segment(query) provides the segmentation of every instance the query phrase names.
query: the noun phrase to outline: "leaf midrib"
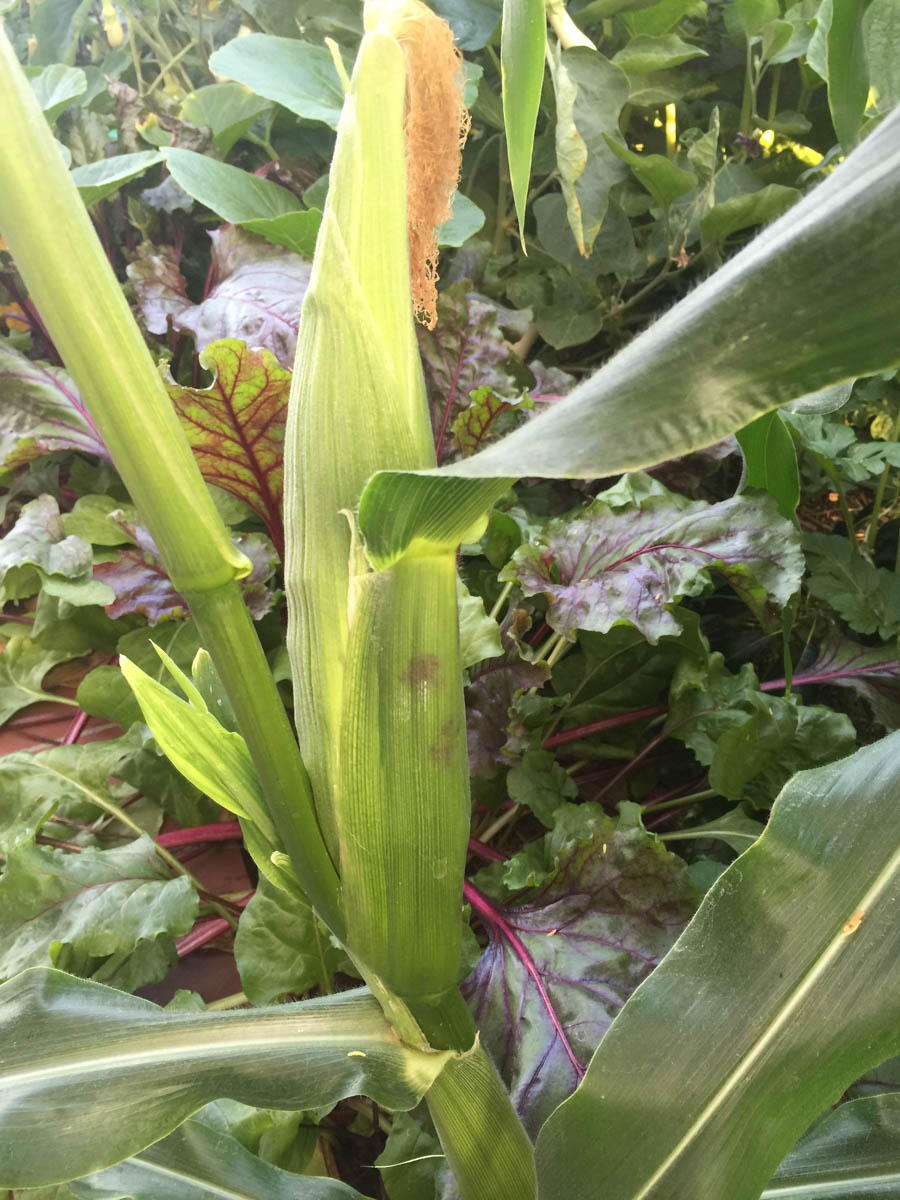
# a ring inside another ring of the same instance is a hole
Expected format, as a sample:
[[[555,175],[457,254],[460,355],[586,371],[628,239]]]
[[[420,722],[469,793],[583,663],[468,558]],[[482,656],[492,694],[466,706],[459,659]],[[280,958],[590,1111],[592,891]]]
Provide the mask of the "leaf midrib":
[[[836,1174],[830,1179],[817,1178],[803,1183],[788,1183],[768,1187],[761,1195],[760,1200],[780,1200],[784,1198],[808,1196],[813,1200],[832,1195],[838,1200],[847,1196],[848,1187],[863,1183],[870,1185],[900,1185],[900,1167],[887,1173],[879,1172],[874,1174],[864,1173],[857,1173],[850,1176],[846,1174]]]
[[[401,1049],[398,1043],[395,1047],[390,1035],[359,1031],[359,1014],[353,1014],[354,1030],[336,1034],[332,1029],[315,1032],[298,1030],[296,1018],[284,1020],[288,1028],[267,1034],[260,1030],[251,1037],[244,1033],[238,1042],[227,1042],[229,1031],[226,1027],[210,1030],[206,1038],[199,1040],[188,1030],[189,1041],[166,1027],[144,1036],[162,1044],[141,1050],[125,1050],[103,1053],[99,1047],[85,1046],[91,1052],[76,1059],[58,1060],[49,1064],[0,1074],[0,1080],[6,1090],[45,1080],[53,1082],[65,1077],[102,1074],[112,1067],[123,1068],[148,1064],[166,1068],[174,1061],[182,1068],[192,1059],[209,1057],[213,1061],[249,1054],[256,1050],[273,1050],[286,1047],[299,1050],[314,1043],[321,1045],[332,1043],[337,1054],[343,1047],[364,1047],[371,1051],[384,1047]]]

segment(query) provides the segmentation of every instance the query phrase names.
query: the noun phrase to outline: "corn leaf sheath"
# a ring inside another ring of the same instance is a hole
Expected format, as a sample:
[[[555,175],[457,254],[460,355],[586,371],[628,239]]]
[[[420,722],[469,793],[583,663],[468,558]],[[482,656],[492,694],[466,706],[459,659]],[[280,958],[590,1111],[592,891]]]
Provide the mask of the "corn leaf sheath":
[[[406,470],[435,465],[410,298],[403,129],[406,94],[405,56],[398,42],[386,32],[373,31],[363,40],[339,128],[329,195],[301,322],[286,446],[287,586],[290,609],[289,637],[301,747],[313,781],[319,818],[339,859],[350,948],[363,964],[404,1000],[455,990],[459,957],[461,891],[467,828],[468,785],[464,749],[453,548],[419,548],[385,572],[373,572],[353,531],[352,512],[370,475],[387,465]]]

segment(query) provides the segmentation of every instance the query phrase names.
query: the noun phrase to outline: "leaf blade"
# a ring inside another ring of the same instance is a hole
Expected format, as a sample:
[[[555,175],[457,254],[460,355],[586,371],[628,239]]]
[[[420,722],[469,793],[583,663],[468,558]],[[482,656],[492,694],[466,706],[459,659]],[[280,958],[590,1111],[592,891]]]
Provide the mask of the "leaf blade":
[[[899,977],[897,907],[900,897],[900,853],[896,836],[896,755],[900,737],[895,734],[835,765],[796,775],[779,797],[764,836],[719,878],[676,948],[626,1006],[592,1062],[581,1090],[552,1115],[538,1139],[539,1170],[547,1186],[576,1197],[588,1195],[578,1183],[602,1164],[612,1194],[639,1199],[688,1195],[699,1170],[712,1192],[742,1200],[758,1196],[776,1164],[811,1120],[863,1071],[897,1052],[900,1034],[896,981]],[[653,1145],[643,1138],[639,1153],[623,1144],[621,1122],[639,1085]],[[757,1149],[749,1159],[729,1132],[737,1124]],[[587,1113],[595,1123],[589,1149],[576,1138]],[[846,818],[848,804],[859,805],[852,827]],[[696,1065],[701,1044],[703,1069],[691,1075],[689,1061]],[[676,1079],[680,1098],[677,1113],[670,1102]],[[803,1073],[803,1089],[793,1088],[794,1071]],[[631,1083],[622,1077],[623,1053]]]
[[[504,0],[501,39],[501,68],[503,109],[510,180],[522,243],[524,248],[524,226],[528,184],[530,178],[533,144],[543,79],[546,38],[546,20],[543,0]]]
[[[188,1120],[181,1127],[137,1155],[99,1173],[73,1181],[69,1189],[81,1200],[203,1200],[363,1200],[357,1191],[334,1179],[304,1177],[272,1165],[246,1150],[236,1139],[208,1127],[197,1120]]]
[[[504,490],[503,481],[526,476],[592,478],[638,469],[708,445],[777,406],[855,375],[876,373],[896,364],[900,351],[882,319],[885,304],[900,305],[900,281],[889,267],[900,253],[900,230],[893,218],[900,196],[900,112],[886,119],[828,179],[592,377],[543,414],[480,453],[430,473],[378,472],[369,483],[360,504],[360,521],[370,555],[379,562],[393,561],[416,536],[451,545]],[[811,314],[798,337],[795,331],[798,309]]]
[[[141,1150],[170,1132],[205,1103],[224,1096],[263,1106],[303,1109],[336,1102],[344,1096],[369,1093],[385,1107],[412,1108],[451,1055],[427,1054],[403,1046],[365,988],[320,1000],[268,1009],[218,1013],[170,1012],[136,997],[50,970],[36,969],[22,973],[1,988],[0,1020],[4,1033],[0,1075],[4,1085],[0,1097],[6,1137],[0,1151],[0,1177],[6,1187],[38,1186],[99,1170]],[[46,1121],[54,1121],[55,1135],[51,1143],[38,1134]],[[91,1136],[102,1121],[103,1139]]]

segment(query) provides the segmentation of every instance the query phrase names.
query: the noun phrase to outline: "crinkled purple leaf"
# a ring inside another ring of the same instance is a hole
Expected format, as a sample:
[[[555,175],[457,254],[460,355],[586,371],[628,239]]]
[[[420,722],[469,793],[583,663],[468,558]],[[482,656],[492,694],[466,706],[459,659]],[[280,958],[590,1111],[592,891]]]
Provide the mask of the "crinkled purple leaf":
[[[456,416],[468,406],[470,393],[477,388],[489,388],[500,398],[520,398],[529,374],[506,342],[498,323],[498,309],[488,301],[471,293],[469,280],[462,280],[439,294],[437,307],[438,319],[435,329],[418,328],[419,343],[439,460],[446,458],[449,447],[448,431]]]
[[[109,561],[97,563],[94,568],[95,577],[111,588],[116,598],[106,606],[107,615],[114,619],[132,613],[144,616],[152,627],[164,621],[183,617],[187,611],[186,602],[171,583],[153,539],[144,527],[121,523],[135,541],[135,546],[118,548],[115,558]]]
[[[171,246],[149,247],[125,270],[133,288],[139,310],[148,331],[153,334],[162,335],[167,332],[170,320],[192,306],[187,294],[187,283],[180,271],[174,250]]]
[[[867,647],[846,639],[836,639],[822,646],[816,660],[794,675],[794,688],[814,683],[852,688],[865,698],[869,704],[877,721],[888,731],[900,727],[900,667],[896,645]],[[763,685],[766,690],[773,690],[784,681],[775,681]]]
[[[208,296],[199,304],[184,310],[173,319],[175,330],[189,332],[194,336],[199,352],[212,342],[228,338],[240,339],[251,347],[270,350],[285,368],[293,364],[301,303],[310,279],[311,264],[299,256],[260,237],[225,226],[212,233],[213,247],[212,259],[216,283]]]
[[[604,632],[620,621],[629,621],[653,644],[664,634],[679,634],[679,625],[666,607],[686,595],[697,594],[708,582],[707,569],[715,568],[756,612],[763,612],[767,597],[783,605],[799,586],[803,563],[795,528],[779,516],[774,501],[769,496],[736,497],[714,505],[667,496],[651,496],[637,506],[614,510],[599,499],[577,516],[551,520],[518,551],[500,577],[517,581],[527,596],[542,592],[549,597],[548,624],[569,636],[576,628]]]
[[[271,540],[258,532],[236,535],[233,540],[238,548],[248,557],[253,565],[251,573],[240,582],[243,598],[253,618],[258,621],[272,610],[281,594],[268,585],[279,565],[280,559]]]
[[[0,466],[7,468],[21,465],[43,455],[66,450],[82,451],[110,461],[105,447],[88,415],[75,386],[64,370],[28,359],[10,346],[7,339],[0,338]]]
[[[42,495],[23,506],[15,525],[0,541],[0,603],[29,597],[42,589],[75,605],[104,604],[110,600],[110,591],[92,578],[92,553],[90,545],[80,537],[66,536],[56,500],[51,495]]]
[[[151,626],[184,616],[188,613],[187,603],[170,581],[154,541],[146,527],[123,520],[116,521],[135,544],[112,551],[117,556],[110,561],[98,563],[94,566],[94,576],[112,589],[116,598],[106,606],[107,615],[114,619],[126,614],[135,613],[144,616]],[[255,619],[259,619],[271,610],[278,596],[266,585],[278,564],[278,558],[270,541],[261,534],[242,534],[233,539],[238,548],[248,556],[253,564],[252,572],[241,583],[246,602]]]
[[[482,1041],[496,1064],[530,1133],[535,1134],[551,1111],[574,1090],[587,1063],[620,1008],[672,946],[696,909],[697,894],[683,860],[665,851],[655,839],[623,816],[618,825],[592,806],[591,816],[579,814],[581,833],[561,845],[549,878],[525,903],[501,907],[467,892],[491,939],[478,966],[462,986],[478,1025]],[[544,840],[550,846],[557,840],[551,832]]]
[[[522,610],[514,609],[501,628],[501,639],[505,655],[476,665],[470,673],[471,682],[466,690],[467,734],[470,771],[473,775],[490,776],[496,774],[498,765],[508,765],[512,760],[508,747],[510,722],[514,714],[513,706],[517,697],[532,687],[539,687],[549,680],[549,671],[544,664],[529,661],[524,658],[516,632],[523,632],[522,628],[512,629],[510,624],[520,612],[526,629],[531,617]]]

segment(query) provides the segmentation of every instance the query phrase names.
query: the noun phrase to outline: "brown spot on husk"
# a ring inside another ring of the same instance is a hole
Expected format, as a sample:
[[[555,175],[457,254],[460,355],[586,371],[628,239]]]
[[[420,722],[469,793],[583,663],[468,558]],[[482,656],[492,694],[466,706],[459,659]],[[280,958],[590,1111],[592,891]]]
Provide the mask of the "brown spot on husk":
[[[462,730],[459,720],[451,718],[442,727],[437,739],[429,748],[429,755],[432,761],[442,766],[448,766],[453,763],[459,749]]]
[[[415,656],[401,675],[401,680],[416,692],[426,685],[436,681],[440,667],[440,661],[436,655],[427,653]]]

